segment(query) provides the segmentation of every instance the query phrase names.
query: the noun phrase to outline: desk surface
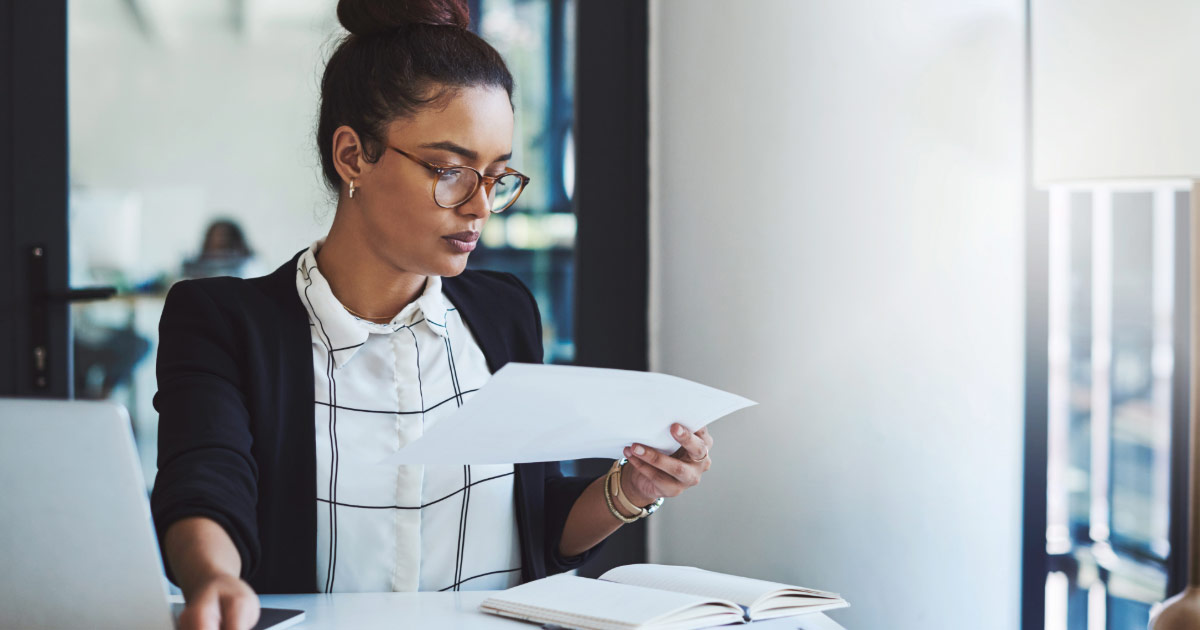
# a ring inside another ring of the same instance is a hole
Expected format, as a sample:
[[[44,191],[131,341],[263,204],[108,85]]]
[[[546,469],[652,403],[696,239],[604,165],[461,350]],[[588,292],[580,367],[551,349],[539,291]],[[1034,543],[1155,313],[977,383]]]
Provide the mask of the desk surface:
[[[529,629],[534,625],[483,613],[479,609],[479,604],[490,595],[492,591],[464,591],[460,592],[308,594],[296,595],[261,595],[260,599],[262,607],[298,609],[306,611],[306,622],[293,627],[298,629],[371,628],[433,628],[483,630],[496,629],[500,630]]]
[[[367,630],[374,628],[434,628],[450,630],[529,630],[537,625],[482,613],[478,605],[495,591],[464,591],[440,593],[366,593],[283,595],[264,595],[259,598],[263,607],[299,609],[306,612],[306,621],[294,627],[298,630],[321,630],[339,628],[351,628]],[[763,630],[844,630],[824,614],[815,614],[763,622],[742,626],[725,626],[734,629],[743,627]]]

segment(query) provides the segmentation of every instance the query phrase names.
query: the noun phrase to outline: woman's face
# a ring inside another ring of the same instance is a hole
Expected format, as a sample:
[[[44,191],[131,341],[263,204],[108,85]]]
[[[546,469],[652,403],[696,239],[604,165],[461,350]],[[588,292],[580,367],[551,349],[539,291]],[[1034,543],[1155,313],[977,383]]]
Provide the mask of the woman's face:
[[[449,210],[436,204],[431,193],[436,174],[424,166],[386,147],[379,160],[372,164],[364,162],[353,199],[342,200],[349,211],[360,213],[361,235],[376,256],[401,271],[422,275],[453,276],[460,274],[491,213],[483,186],[465,203]],[[433,164],[472,166],[486,175],[495,175],[503,172],[511,156],[514,117],[507,93],[501,88],[462,88],[443,103],[445,107],[435,104],[410,117],[395,120],[389,125],[386,138],[389,145]]]

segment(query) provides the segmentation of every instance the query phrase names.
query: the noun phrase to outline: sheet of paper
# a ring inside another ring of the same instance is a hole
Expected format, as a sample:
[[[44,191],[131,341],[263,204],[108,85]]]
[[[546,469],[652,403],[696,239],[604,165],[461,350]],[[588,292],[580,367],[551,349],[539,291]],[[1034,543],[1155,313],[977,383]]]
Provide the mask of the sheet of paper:
[[[744,607],[751,607],[767,594],[782,592],[796,593],[811,596],[812,602],[794,600],[787,602],[793,605],[810,603],[814,605],[826,604],[839,598],[838,594],[752,578],[709,571],[695,567],[657,564],[630,564],[613,568],[601,575],[599,579],[646,587],[654,589],[688,593],[706,597],[715,597],[728,599]]]
[[[845,630],[844,627],[826,615],[820,612],[755,622],[740,626],[730,626],[737,630]]]
[[[568,460],[582,458],[620,458],[624,447],[636,441],[670,454],[679,447],[668,431],[673,422],[679,422],[695,431],[726,415],[757,403],[742,397],[670,375],[623,370],[569,366],[510,363],[497,372],[459,410],[426,430],[425,435],[404,447],[386,461],[399,464],[494,464]]]

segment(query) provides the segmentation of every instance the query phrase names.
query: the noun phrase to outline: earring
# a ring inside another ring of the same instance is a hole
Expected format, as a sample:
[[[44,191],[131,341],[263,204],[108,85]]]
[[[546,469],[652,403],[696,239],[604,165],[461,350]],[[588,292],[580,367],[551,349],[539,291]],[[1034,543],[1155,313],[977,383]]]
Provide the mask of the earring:
[[[356,184],[354,179],[352,179],[350,183],[349,190],[349,197],[353,199],[355,191],[356,187]]]

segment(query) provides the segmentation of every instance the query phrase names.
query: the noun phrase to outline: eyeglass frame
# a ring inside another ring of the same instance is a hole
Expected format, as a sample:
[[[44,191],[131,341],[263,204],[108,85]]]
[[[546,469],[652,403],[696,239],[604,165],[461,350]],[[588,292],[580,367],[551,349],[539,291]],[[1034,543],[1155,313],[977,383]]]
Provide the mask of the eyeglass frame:
[[[490,195],[491,189],[500,178],[509,175],[516,175],[521,178],[522,184],[516,195],[505,207],[498,210],[489,208],[490,213],[497,214],[513,206],[531,180],[531,178],[510,167],[505,167],[505,172],[495,176],[489,176],[468,165],[440,164],[429,162],[388,144],[388,148],[421,165],[437,175],[434,179],[431,188],[431,197],[438,206],[447,209],[456,208],[469,202],[486,183],[485,191]],[[477,174],[477,181],[475,186],[469,194],[459,203],[448,206],[441,204],[436,198],[436,188],[441,175],[452,169],[467,169]]]

